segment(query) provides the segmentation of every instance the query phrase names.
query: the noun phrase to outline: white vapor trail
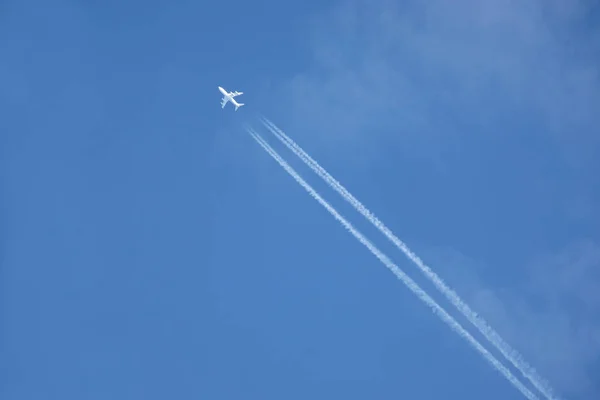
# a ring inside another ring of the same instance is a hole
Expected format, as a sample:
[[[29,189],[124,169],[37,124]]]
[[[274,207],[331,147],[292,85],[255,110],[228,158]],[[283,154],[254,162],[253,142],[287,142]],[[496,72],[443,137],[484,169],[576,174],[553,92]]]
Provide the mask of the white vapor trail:
[[[449,301],[458,309],[505,358],[509,361],[547,398],[551,400],[558,400],[549,384],[536,373],[535,369],[528,364],[519,353],[503,340],[501,336],[481,317],[474,311],[433,271],[413,252],[409,249],[407,245],[397,237],[370,211],[343,186],[313,159],[298,145],[271,121],[262,115],[262,122],[266,128],[318,175],[369,221],[409,258]]]
[[[499,361],[468,332],[433,299],[396,265],[349,222],[342,216],[325,200],[256,132],[247,127],[248,132],[263,149],[291,176],[344,227],[377,258],[399,279],[443,321],[453,330],[464,339],[476,350],[517,389],[529,400],[539,400],[537,396],[526,387]]]

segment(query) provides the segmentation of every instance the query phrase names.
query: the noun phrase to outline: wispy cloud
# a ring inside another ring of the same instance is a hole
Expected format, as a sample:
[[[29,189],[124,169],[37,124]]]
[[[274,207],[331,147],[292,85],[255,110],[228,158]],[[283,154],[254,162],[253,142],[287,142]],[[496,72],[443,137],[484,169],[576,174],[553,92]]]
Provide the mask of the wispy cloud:
[[[495,0],[482,2],[473,0],[416,2],[366,1],[352,0],[314,21],[310,45],[314,58],[312,69],[299,73],[285,88],[293,105],[290,117],[299,130],[315,132],[318,140],[361,146],[375,135],[379,141],[399,140],[411,144],[410,151],[431,156],[463,136],[520,134],[532,128],[543,129],[573,163],[590,162],[598,153],[599,136],[590,133],[598,121],[596,104],[600,104],[600,76],[597,60],[600,35],[589,15],[590,2],[561,0],[528,2]]]
[[[466,225],[458,228],[439,227],[458,236],[474,226],[480,229],[456,246],[451,237],[437,238],[467,254],[473,254],[483,262],[515,280],[499,283],[482,274],[470,296],[460,288],[469,281],[468,256],[450,265],[442,258],[427,261],[479,311],[563,393],[588,397],[600,393],[591,377],[599,355],[596,317],[575,306],[581,297],[592,303],[599,278],[594,276],[593,248],[598,248],[600,144],[598,105],[600,101],[600,30],[597,23],[600,11],[595,2],[585,0],[515,1],[438,0],[405,2],[348,0],[312,21],[308,43],[313,59],[311,65],[281,87],[280,98],[286,100],[276,115],[292,136],[299,134],[311,153],[344,159],[344,165],[383,158],[416,159],[434,164],[453,190],[454,204],[477,204],[478,210],[454,210],[457,219]],[[484,236],[488,255],[473,242],[476,235]],[[580,275],[572,275],[587,256],[590,266]],[[462,181],[460,176],[471,170],[481,170],[476,180],[471,174]],[[571,284],[566,295],[565,282],[576,277],[579,284]],[[431,186],[442,185],[440,176],[427,183]],[[514,249],[510,257],[504,255],[504,246]],[[377,183],[379,196],[388,183]],[[581,237],[590,237],[594,240],[582,246]],[[404,225],[402,231],[412,233],[415,227]],[[433,210],[426,210],[419,217],[428,218]],[[478,224],[467,224],[471,218],[482,221]],[[523,277],[523,264],[531,275]],[[432,201],[441,210],[443,201]],[[389,223],[393,229],[400,228],[393,220]],[[430,239],[421,234],[421,244]],[[547,261],[526,262],[547,257]],[[466,187],[471,193],[459,194]]]

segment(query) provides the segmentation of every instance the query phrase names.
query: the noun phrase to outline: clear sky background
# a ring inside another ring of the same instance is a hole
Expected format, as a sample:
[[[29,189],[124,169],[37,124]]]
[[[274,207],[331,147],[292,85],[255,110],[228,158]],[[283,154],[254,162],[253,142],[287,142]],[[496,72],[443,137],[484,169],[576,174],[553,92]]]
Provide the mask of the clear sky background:
[[[108,1],[98,2],[5,0],[0,5],[0,398],[8,400],[157,399],[520,399],[524,397],[443,324],[313,200],[246,134],[241,124],[249,123],[276,145],[257,119],[258,112],[267,116],[311,154],[393,230],[568,399],[600,399],[600,10],[596,2],[580,0],[330,1]],[[279,145],[275,147],[340,211],[454,315],[458,314],[388,241]],[[242,109],[221,108],[217,85],[244,92]]]

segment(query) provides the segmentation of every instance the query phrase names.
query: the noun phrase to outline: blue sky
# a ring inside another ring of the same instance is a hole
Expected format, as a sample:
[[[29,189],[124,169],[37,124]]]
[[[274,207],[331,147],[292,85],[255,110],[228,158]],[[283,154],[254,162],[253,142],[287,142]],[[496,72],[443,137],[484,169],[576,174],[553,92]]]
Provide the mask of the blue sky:
[[[249,398],[253,399],[406,398],[519,399],[523,397],[424,306],[291,179],[241,128],[249,122],[274,144],[255,116],[265,114],[322,164],[453,287],[564,396],[570,399],[594,399],[600,397],[600,231],[599,44],[598,7],[587,1],[480,2],[472,0],[394,3],[389,1],[287,2],[105,2],[97,4],[8,0],[0,5],[0,271],[1,275],[0,392],[2,399]],[[282,146],[275,146],[310,183],[445,307],[464,323],[410,262]],[[243,92],[244,108],[220,110],[218,85]]]

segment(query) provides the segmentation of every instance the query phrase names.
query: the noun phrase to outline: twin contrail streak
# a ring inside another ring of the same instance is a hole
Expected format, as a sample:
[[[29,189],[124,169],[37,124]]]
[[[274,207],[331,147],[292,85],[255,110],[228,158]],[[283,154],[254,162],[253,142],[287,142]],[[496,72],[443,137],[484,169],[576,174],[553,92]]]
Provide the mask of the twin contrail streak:
[[[357,199],[289,137],[273,123],[265,117],[261,117],[263,124],[287,147],[293,152],[309,167],[369,221],[412,261],[436,287],[481,333],[497,350],[521,372],[543,395],[552,400],[556,400],[552,389],[548,383],[536,373],[535,369],[528,364],[519,353],[503,340],[499,334],[481,317],[474,311],[433,271],[403,242]]]
[[[325,200],[267,143],[264,140],[259,134],[248,128],[248,132],[263,149],[291,176],[344,227],[377,258],[399,279],[444,322],[453,330],[464,339],[476,350],[498,371],[516,388],[529,400],[539,400],[537,396],[533,393],[525,386],[499,361],[468,332],[433,299],[396,265],[361,233],[342,216]]]

